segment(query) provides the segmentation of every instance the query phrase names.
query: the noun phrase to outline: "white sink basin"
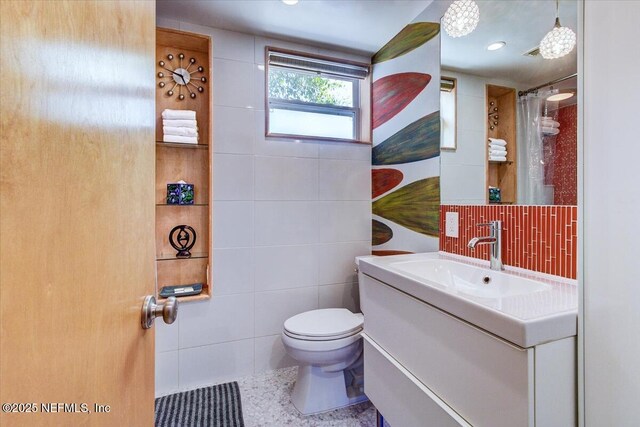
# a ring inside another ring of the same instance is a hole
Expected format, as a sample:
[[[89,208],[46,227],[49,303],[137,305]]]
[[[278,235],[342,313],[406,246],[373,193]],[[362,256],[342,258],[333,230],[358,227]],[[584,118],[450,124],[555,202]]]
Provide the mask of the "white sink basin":
[[[452,292],[456,292],[470,296],[491,299],[498,299],[518,295],[528,294],[548,290],[550,285],[526,278],[494,271],[479,267],[445,259],[423,259],[425,260],[403,261],[390,263],[389,267],[417,278],[419,280],[431,281],[433,286],[444,288]]]
[[[576,335],[578,296],[576,281],[542,275],[532,272],[494,271],[483,265],[482,261],[440,253],[425,253],[382,257],[359,257],[359,270],[365,274],[472,324],[525,348],[539,344]]]

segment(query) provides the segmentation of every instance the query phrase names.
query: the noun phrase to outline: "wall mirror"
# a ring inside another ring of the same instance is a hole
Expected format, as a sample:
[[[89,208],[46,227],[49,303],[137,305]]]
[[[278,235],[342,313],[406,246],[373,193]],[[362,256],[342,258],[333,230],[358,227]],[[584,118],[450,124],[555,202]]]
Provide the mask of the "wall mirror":
[[[568,27],[577,35],[577,0],[549,1],[525,1],[477,0],[479,19],[477,26],[470,34],[459,37],[450,36],[443,21],[441,39],[441,118],[442,122],[441,187],[441,204],[472,204],[577,205],[577,45],[567,54],[555,59],[544,59],[557,51],[540,46],[543,38],[553,29],[557,13],[562,27]]]

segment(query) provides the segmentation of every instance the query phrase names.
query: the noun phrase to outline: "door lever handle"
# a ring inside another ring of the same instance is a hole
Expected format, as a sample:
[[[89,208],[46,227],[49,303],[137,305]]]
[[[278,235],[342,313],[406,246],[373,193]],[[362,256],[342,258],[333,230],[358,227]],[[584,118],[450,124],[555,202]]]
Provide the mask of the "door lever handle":
[[[165,323],[171,324],[176,320],[178,312],[178,307],[179,303],[175,297],[171,297],[167,298],[164,304],[157,304],[154,296],[150,295],[146,296],[142,306],[141,321],[143,329],[149,329],[153,324],[156,317],[162,317]]]

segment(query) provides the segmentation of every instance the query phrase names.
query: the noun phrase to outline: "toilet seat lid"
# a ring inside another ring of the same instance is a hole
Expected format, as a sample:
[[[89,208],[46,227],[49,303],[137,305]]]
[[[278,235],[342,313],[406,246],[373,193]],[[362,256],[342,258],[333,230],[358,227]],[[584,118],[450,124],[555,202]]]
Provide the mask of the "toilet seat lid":
[[[341,308],[337,309],[322,309],[305,312],[294,316],[288,319],[284,323],[284,329],[289,333],[304,337],[333,337],[346,335],[353,332],[357,332],[362,329],[363,323],[363,315],[359,313],[355,314],[348,310]]]

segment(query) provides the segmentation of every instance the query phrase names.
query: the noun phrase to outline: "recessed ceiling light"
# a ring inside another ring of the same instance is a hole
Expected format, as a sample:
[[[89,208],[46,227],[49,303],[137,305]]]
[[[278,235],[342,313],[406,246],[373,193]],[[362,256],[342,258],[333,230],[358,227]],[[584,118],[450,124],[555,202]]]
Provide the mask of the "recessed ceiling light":
[[[574,96],[574,92],[567,92],[565,93],[559,93],[552,95],[547,98],[547,101],[560,101],[568,99]]]
[[[283,3],[287,5],[296,5],[298,2],[298,0],[282,0]]]
[[[500,49],[506,45],[506,42],[502,41],[498,41],[500,42],[495,42],[487,46],[487,50],[492,51]]]

